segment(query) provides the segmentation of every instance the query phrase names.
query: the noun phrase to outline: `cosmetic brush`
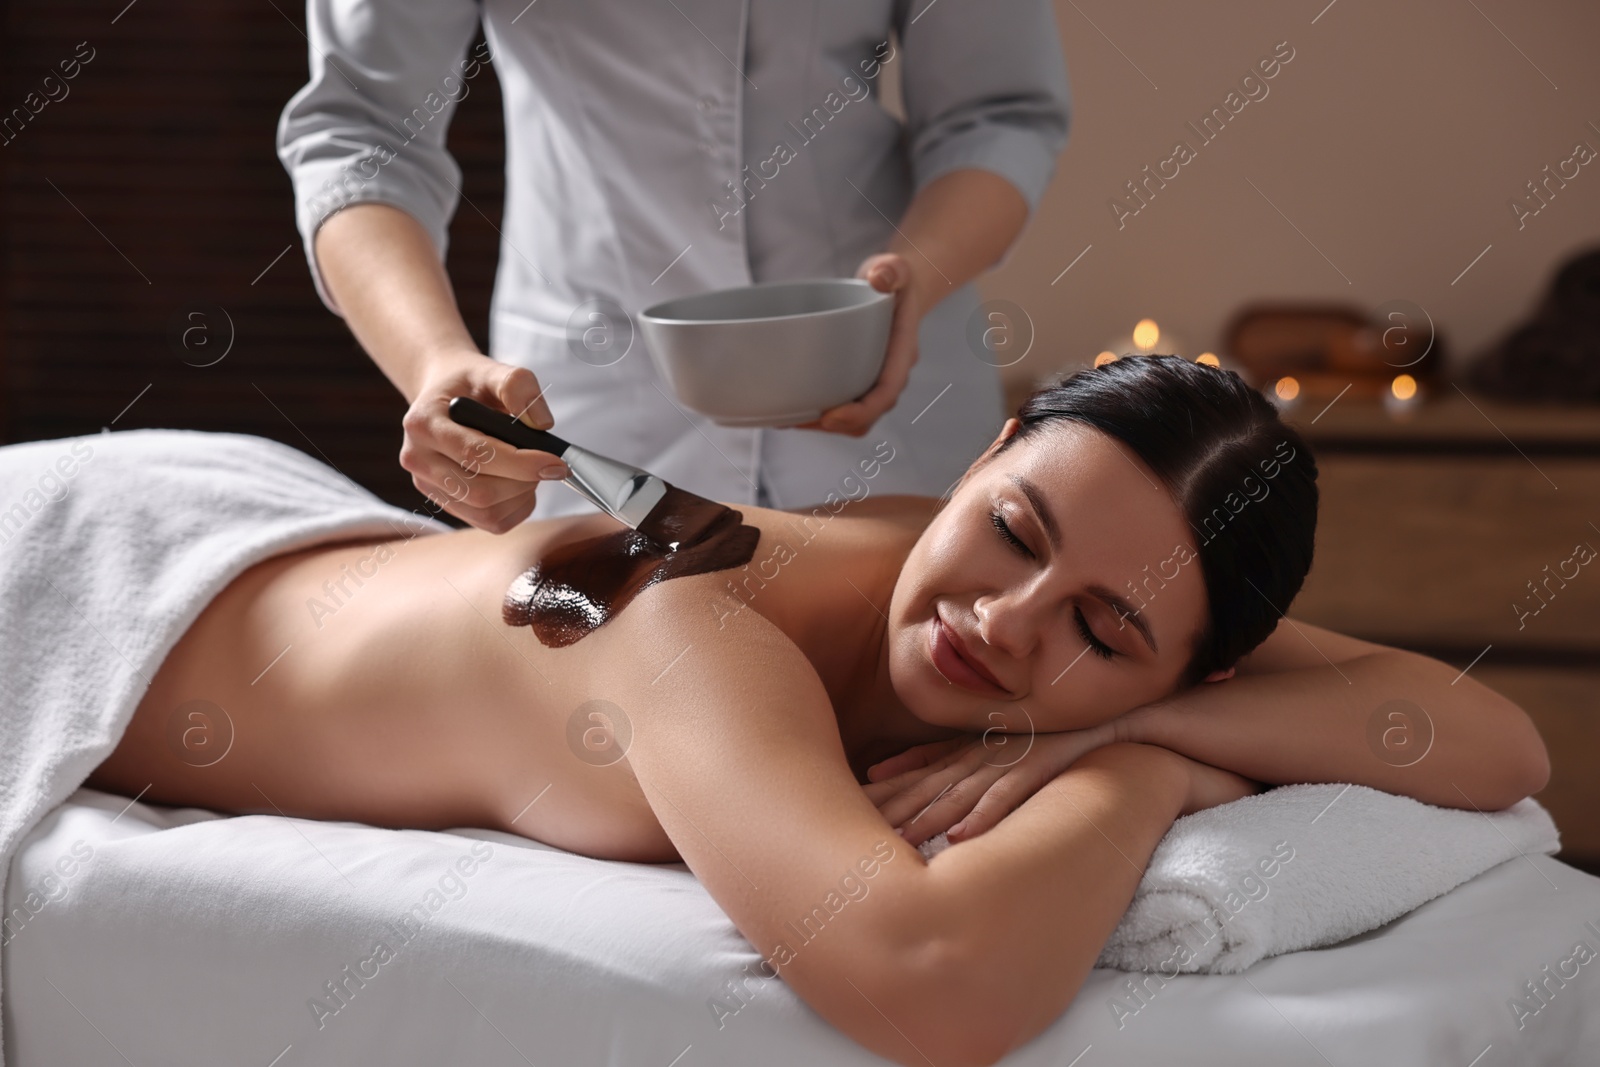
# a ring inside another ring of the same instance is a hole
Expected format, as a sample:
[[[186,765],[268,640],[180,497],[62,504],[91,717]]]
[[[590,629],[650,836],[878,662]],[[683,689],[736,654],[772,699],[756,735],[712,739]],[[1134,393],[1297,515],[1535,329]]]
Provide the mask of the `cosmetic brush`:
[[[464,396],[451,398],[448,409],[451,420],[518,448],[532,449],[557,455],[571,472],[562,481],[618,521],[670,549],[699,540],[715,509],[692,507],[703,499],[671,485],[648,471],[577,446],[552,433],[531,427],[517,419]],[[686,522],[696,523],[695,529],[686,527]]]

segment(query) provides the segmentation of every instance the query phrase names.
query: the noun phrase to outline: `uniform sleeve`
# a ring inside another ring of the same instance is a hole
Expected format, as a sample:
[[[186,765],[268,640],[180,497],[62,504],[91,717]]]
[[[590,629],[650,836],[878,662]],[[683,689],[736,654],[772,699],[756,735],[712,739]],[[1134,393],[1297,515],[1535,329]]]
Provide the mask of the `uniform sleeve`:
[[[277,129],[277,153],[293,182],[297,223],[316,290],[328,309],[342,315],[325,287],[315,256],[314,236],[322,223],[338,210],[357,202],[384,202],[410,213],[430,233],[442,262],[447,246],[448,226],[459,199],[460,169],[445,147],[447,129],[457,103],[467,95],[489,58],[485,46],[466,54],[479,22],[479,6],[470,0],[307,0],[310,81],[285,105]]]
[[[1016,186],[1033,212],[1054,172],[1058,155],[1066,143],[1070,119],[1070,94],[1057,24],[1051,0],[901,0],[897,19],[902,52],[902,86],[915,188],[919,190],[944,173],[969,166],[995,172]]]

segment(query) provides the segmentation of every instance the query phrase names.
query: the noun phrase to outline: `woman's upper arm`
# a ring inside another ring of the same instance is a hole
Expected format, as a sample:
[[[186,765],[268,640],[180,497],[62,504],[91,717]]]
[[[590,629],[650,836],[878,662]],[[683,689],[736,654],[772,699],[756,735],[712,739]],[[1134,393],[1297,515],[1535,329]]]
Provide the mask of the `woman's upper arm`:
[[[1519,705],[1455,667],[1419,653],[1359,639],[1285,617],[1270,636],[1236,665],[1239,677],[1286,675],[1269,681],[1294,682],[1293,671],[1320,671],[1333,664],[1343,681],[1331,689],[1347,706],[1335,706],[1324,715],[1332,730],[1328,751],[1342,738],[1359,737],[1356,754],[1377,756],[1373,770],[1382,780],[1364,783],[1441,805],[1502,808],[1545,788],[1549,775],[1549,754],[1532,719]],[[1381,713],[1378,738],[1427,739],[1421,750],[1430,760],[1403,758],[1366,733]],[[1313,691],[1286,690],[1271,699],[1278,708],[1289,698],[1302,712],[1326,705],[1324,687]],[[1230,699],[1241,709],[1248,703],[1220,690],[1202,695],[1213,706]],[[1194,715],[1167,716],[1166,723],[1200,726]],[[1470,793],[1461,787],[1462,782],[1473,782]],[[1348,773],[1342,780],[1362,780]]]
[[[930,864],[893,832],[848,769],[827,691],[799,650],[753,609],[729,613],[716,575],[662,583],[594,636],[591,677],[609,678],[599,695],[620,704],[633,729],[628,759],[647,801],[685,860],[744,935],[811,1007],[863,1045],[903,1063],[924,1063],[923,1051],[937,1049],[941,1064],[991,1063],[1007,1049],[1033,1036],[1068,1005],[1130,900],[1142,866],[1178,813],[1184,793],[1169,773],[1173,755],[1147,745],[1112,745],[1086,756],[983,837],[951,846]]]
[[[1236,675],[1262,674],[1342,663],[1373,653],[1393,650],[1388,646],[1363,640],[1284,616],[1270,635],[1251,652],[1240,658],[1236,666]]]
[[[907,1039],[923,1043],[935,978],[945,976],[941,930],[918,919],[927,914],[926,863],[893,830],[867,798],[848,767],[828,695],[808,661],[778,629],[752,609],[729,611],[722,575],[669,581],[649,590],[583,645],[589,645],[590,677],[605,680],[588,696],[607,698],[622,707],[633,733],[626,757],[652,810],[687,864],[762,956],[811,1007],[863,1045],[896,1059],[916,1056]]]

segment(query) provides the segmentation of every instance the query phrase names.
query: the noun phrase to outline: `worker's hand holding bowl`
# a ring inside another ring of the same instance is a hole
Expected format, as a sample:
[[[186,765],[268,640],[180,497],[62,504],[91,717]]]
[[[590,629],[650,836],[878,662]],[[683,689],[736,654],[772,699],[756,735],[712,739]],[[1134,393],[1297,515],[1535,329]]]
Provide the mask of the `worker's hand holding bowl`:
[[[890,380],[885,358],[897,313],[895,295],[879,287],[894,282],[880,273],[877,285],[865,279],[826,279],[768,283],[715,291],[662,302],[647,308],[639,316],[641,331],[655,361],[680,402],[726,426],[794,426],[822,422],[820,429],[834,429],[823,416],[842,405],[846,410],[841,432],[864,433],[881,412],[891,406],[915,357],[914,340],[903,370],[896,368],[898,382]],[[878,392],[870,408],[861,402]]]
[[[915,285],[911,262],[899,253],[885,252],[868,257],[861,265],[856,275],[880,291],[894,294],[894,311],[886,355],[877,380],[865,395],[824,412],[816,422],[803,424],[803,428],[814,428],[857,436],[863,435],[880,417],[894,406],[907,383],[911,369],[918,357],[918,340],[921,320],[929,305]]]

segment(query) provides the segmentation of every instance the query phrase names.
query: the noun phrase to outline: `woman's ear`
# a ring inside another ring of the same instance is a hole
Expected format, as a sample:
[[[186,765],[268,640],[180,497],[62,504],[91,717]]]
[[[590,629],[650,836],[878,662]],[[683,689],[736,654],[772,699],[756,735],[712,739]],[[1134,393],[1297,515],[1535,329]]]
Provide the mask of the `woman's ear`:
[[[962,479],[964,481],[966,476],[989,461],[1004,443],[1014,436],[1021,427],[1020,420],[1014,417],[1009,417],[1003,425],[997,436],[978,458],[971,464]]]
[[[1220,670],[1214,671],[1207,675],[1202,681],[1207,683],[1224,681],[1234,676],[1235,668],[1231,667],[1225,670]]]

